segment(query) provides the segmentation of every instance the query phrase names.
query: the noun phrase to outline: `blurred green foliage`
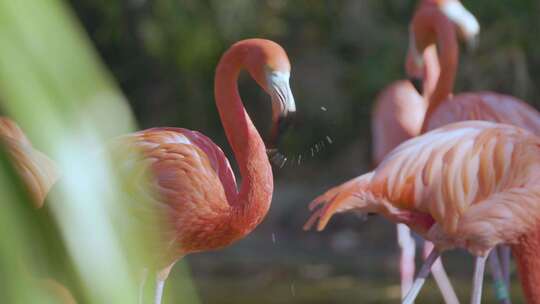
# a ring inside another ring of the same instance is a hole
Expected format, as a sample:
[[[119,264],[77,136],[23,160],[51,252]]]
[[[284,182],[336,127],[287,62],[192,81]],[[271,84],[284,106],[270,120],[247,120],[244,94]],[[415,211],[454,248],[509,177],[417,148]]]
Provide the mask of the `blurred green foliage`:
[[[73,294],[80,303],[136,303],[143,268],[151,265],[149,257],[152,253],[153,236],[137,222],[127,219],[132,203],[119,186],[125,178],[116,172],[111,165],[107,145],[112,137],[132,131],[135,127],[129,106],[102,64],[72,13],[62,2],[53,0],[45,2],[23,1],[0,1],[0,97],[2,112],[16,121],[27,133],[36,148],[47,153],[56,163],[62,176],[49,195],[45,207],[35,210],[10,163],[12,159],[0,153],[0,191],[2,198],[0,209],[0,303],[69,303],[63,295]],[[193,303],[197,302],[187,291],[184,296]]]

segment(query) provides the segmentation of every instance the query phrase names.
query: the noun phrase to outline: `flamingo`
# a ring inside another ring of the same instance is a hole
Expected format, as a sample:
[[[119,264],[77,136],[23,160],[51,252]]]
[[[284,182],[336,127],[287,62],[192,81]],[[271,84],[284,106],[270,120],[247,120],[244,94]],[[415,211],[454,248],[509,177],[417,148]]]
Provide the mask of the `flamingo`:
[[[46,197],[52,187],[58,180],[60,176],[57,166],[50,158],[35,148],[22,130],[13,120],[7,117],[0,117],[0,143],[12,165],[21,180],[22,184],[26,189],[33,206],[37,209],[43,208]],[[38,288],[42,290],[56,302],[68,304],[75,304],[76,302],[68,289],[64,286],[51,278],[39,279],[32,278],[31,282]]]
[[[36,208],[41,208],[49,191],[59,178],[58,170],[54,162],[41,152],[34,148],[20,127],[12,120],[6,117],[0,117],[0,144],[2,144],[16,171],[19,175],[25,188],[28,192],[31,200]]]
[[[221,149],[207,137],[196,131],[179,128],[153,128],[122,136],[115,141],[112,148],[138,152],[121,155],[120,166],[136,178],[143,175],[138,168],[142,166],[150,173],[148,186],[152,193],[143,195],[151,202],[150,209],[162,225],[157,237],[161,242],[157,249],[156,264],[152,268],[156,270],[155,304],[160,303],[166,278],[174,264],[183,257],[192,253],[220,249],[245,237],[263,220],[270,206],[273,189],[273,176],[263,140],[245,110],[238,91],[237,78],[243,69],[247,70],[253,79],[271,96],[272,104],[273,136],[278,134],[287,116],[295,111],[295,102],[289,85],[290,65],[286,52],[277,43],[263,39],[248,39],[235,43],[222,56],[216,69],[214,90],[216,104],[224,130],[238,164],[242,178],[239,191],[231,166]]]
[[[403,80],[394,82],[381,91],[376,100],[372,117],[373,158],[375,165],[379,164],[387,153],[404,141],[420,134],[428,104],[427,103],[433,91],[439,75],[439,65],[435,45],[422,52],[423,71],[426,75],[422,90],[423,97],[416,91],[420,83]],[[449,18],[455,23],[467,44],[474,48],[479,31],[479,25],[474,16],[469,12],[457,1],[443,1],[423,0],[417,10],[435,5]],[[412,284],[414,273],[415,242],[407,226],[403,224],[397,224],[398,243],[401,253],[400,260],[401,292],[403,298]],[[433,268],[434,277],[442,292],[446,303],[459,303],[441,263],[437,262]],[[407,56],[406,67],[415,67],[414,61],[418,55],[414,56],[409,52]],[[429,252],[432,244],[426,242],[424,252]],[[411,31],[410,40],[414,41],[414,32]]]
[[[413,19],[411,30],[415,39],[411,40],[409,50],[411,55],[416,57],[407,68],[410,76],[423,79],[423,57],[416,55],[425,48],[436,45],[439,50],[441,66],[440,77],[435,89],[429,100],[429,104],[422,130],[431,130],[452,122],[468,120],[485,120],[515,125],[529,130],[535,134],[540,136],[540,113],[528,104],[514,97],[487,91],[470,93],[464,93],[452,96],[458,60],[458,49],[455,30],[451,25],[449,21],[439,17],[440,11],[427,8],[422,11],[418,11]],[[504,281],[509,285],[509,266],[510,252],[507,246],[501,246],[499,253],[503,257],[502,264]],[[459,11],[454,4],[452,9],[446,9],[449,11],[453,10],[455,15],[459,15]],[[494,263],[497,264],[497,252],[493,252]]]
[[[424,96],[419,95],[415,85],[405,79],[394,82],[381,91],[375,101],[372,116],[373,160],[375,166],[379,164],[387,154],[401,143],[420,134],[427,108],[427,97],[434,88],[439,72],[439,67],[435,47],[427,48],[423,55],[426,69],[426,80],[423,84]],[[403,224],[397,224],[397,236],[400,249],[400,263],[401,291],[402,299],[406,295],[413,283],[415,268],[415,242],[407,225]],[[442,293],[446,303],[459,303],[440,260],[434,265],[432,272]],[[424,250],[429,250],[431,246],[427,245]],[[412,58],[408,55],[408,61]]]
[[[514,126],[484,121],[467,121],[447,125],[405,142],[392,151],[375,170],[333,188],[315,199],[308,207],[314,212],[304,227],[309,230],[316,222],[318,231],[323,230],[334,214],[349,211],[364,213],[378,213],[393,222],[405,223],[413,230],[434,243],[437,248],[428,257],[417,278],[410,293],[402,303],[412,303],[439,252],[455,248],[464,248],[477,257],[473,290],[471,303],[480,304],[483,267],[486,255],[498,244],[510,243],[517,260],[522,286],[528,303],[540,303],[540,263],[536,255],[540,247],[540,139],[528,131]]]

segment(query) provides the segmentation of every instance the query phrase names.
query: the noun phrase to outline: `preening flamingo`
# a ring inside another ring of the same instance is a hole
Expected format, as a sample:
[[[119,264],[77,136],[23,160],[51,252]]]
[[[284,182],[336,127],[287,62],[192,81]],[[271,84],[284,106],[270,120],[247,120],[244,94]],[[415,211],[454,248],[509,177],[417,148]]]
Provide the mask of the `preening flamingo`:
[[[375,166],[379,164],[387,154],[401,143],[420,134],[427,108],[427,98],[433,90],[439,74],[439,66],[435,47],[426,49],[423,55],[426,71],[426,80],[423,84],[423,90],[424,96],[419,95],[413,84],[406,80],[395,81],[384,89],[379,94],[376,99],[372,116],[373,159]],[[397,223],[397,236],[400,249],[400,265],[401,291],[402,299],[406,295],[413,283],[415,268],[415,241],[406,225]],[[451,285],[447,275],[440,261],[434,265],[432,272],[445,300],[445,303],[459,303],[456,295]],[[409,62],[411,57],[407,56]],[[426,250],[432,247],[427,246]]]
[[[46,195],[59,178],[59,174],[56,165],[45,155],[34,148],[24,133],[16,123],[7,117],[0,117],[0,144],[2,144],[15,169],[19,175],[24,186],[28,192],[31,199],[35,207],[39,208],[43,205]]]
[[[157,237],[163,243],[157,248],[151,248],[157,253],[155,269],[157,273],[155,303],[160,303],[165,281],[172,266],[187,254],[223,248],[245,237],[262,221],[270,206],[273,189],[273,176],[264,143],[244,108],[237,88],[237,78],[242,70],[246,69],[259,85],[271,96],[273,113],[274,136],[286,115],[295,112],[295,103],[289,86],[290,64],[285,52],[277,43],[262,39],[249,39],[235,43],[224,53],[217,67],[215,77],[215,100],[225,133],[234,153],[242,178],[239,190],[229,163],[222,150],[207,137],[198,132],[179,128],[154,128],[123,136],[116,141],[116,147],[140,152],[140,157],[120,159],[121,165],[132,171],[132,175],[139,176],[138,165],[145,165],[149,173],[151,195],[145,194],[151,202],[150,209],[163,225]]]
[[[514,126],[482,121],[467,121],[447,125],[405,142],[392,151],[375,170],[329,190],[311,203],[310,208],[314,213],[304,227],[309,230],[318,220],[317,229],[322,231],[334,214],[353,210],[362,213],[379,213],[391,221],[406,224],[413,230],[434,243],[437,249],[427,259],[428,264],[420,271],[419,278],[413,287],[414,295],[418,293],[423,279],[429,272],[430,265],[438,256],[438,252],[457,247],[466,249],[474,255],[479,256],[477,265],[482,266],[482,262],[490,250],[499,244],[510,244],[517,259],[521,282],[528,303],[540,303],[540,261],[537,256],[540,245],[540,138],[525,130]],[[475,272],[473,303],[480,303],[481,285],[480,266]],[[404,303],[411,303],[415,298],[408,296]]]
[[[414,37],[409,48],[411,55],[418,57],[408,67],[408,71],[411,76],[424,77],[422,57],[416,54],[424,49],[436,45],[439,51],[441,66],[439,81],[429,101],[429,105],[423,129],[430,130],[449,123],[467,120],[484,120],[515,125],[529,130],[540,136],[540,113],[526,103],[516,98],[506,95],[490,92],[464,93],[452,96],[457,67],[459,51],[456,39],[456,33],[449,21],[439,17],[440,12],[427,8],[415,14],[411,28]],[[503,272],[504,280],[509,284],[509,251],[506,246],[502,246],[500,252],[503,258]],[[497,257],[497,253],[493,252],[494,257]]]
[[[383,90],[376,98],[372,119],[373,157],[375,165],[379,164],[387,153],[404,141],[420,134],[427,108],[427,102],[431,96],[439,76],[439,65],[435,45],[420,53],[412,54],[409,50],[406,63],[408,67],[416,67],[415,61],[418,56],[422,56],[422,69],[426,76],[422,84],[414,83],[404,80],[394,82]],[[443,1],[425,0],[420,2],[417,10],[427,7],[437,7],[449,18],[456,24],[468,45],[474,45],[477,40],[477,36],[479,32],[479,26],[474,16],[463,7],[460,2],[447,0]],[[398,241],[401,251],[400,262],[401,286],[402,297],[404,297],[412,284],[415,266],[415,243],[407,226],[399,223],[397,227]],[[446,303],[459,303],[442,265],[439,261],[433,268],[433,273],[437,283],[440,287]],[[423,85],[423,97],[414,88]],[[414,31],[410,31],[410,40],[414,41]],[[430,243],[425,248],[426,253],[431,247]]]

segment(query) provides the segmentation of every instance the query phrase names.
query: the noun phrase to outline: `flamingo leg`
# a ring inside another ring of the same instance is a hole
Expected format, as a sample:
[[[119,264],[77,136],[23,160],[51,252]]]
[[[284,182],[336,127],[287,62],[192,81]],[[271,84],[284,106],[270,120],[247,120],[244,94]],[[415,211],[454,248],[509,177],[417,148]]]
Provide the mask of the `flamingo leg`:
[[[398,242],[400,249],[400,267],[401,289],[401,295],[403,299],[412,286],[414,278],[415,266],[415,239],[411,236],[410,229],[404,224],[397,224],[397,230]]]
[[[164,287],[166,279],[167,279],[170,272],[175,263],[173,263],[170,265],[162,270],[157,272],[156,279],[155,296],[154,300],[154,304],[161,304]]]
[[[510,285],[510,267],[511,251],[510,246],[506,245],[500,245],[498,246],[497,246],[501,261],[502,272],[503,278],[508,288]]]
[[[493,279],[496,298],[501,304],[511,304],[511,302],[508,291],[508,287],[505,282],[501,267],[501,265],[498,254],[497,249],[491,251],[488,257],[488,260]]]
[[[148,275],[148,269],[146,268],[144,268],[141,276],[141,280],[139,284],[139,299],[138,303],[141,304],[145,303],[144,302],[144,290],[146,283]]]
[[[161,304],[163,292],[165,281],[167,279],[160,279],[159,276],[156,279],[155,296],[154,303],[157,304]]]
[[[482,292],[483,282],[485,267],[487,256],[481,256],[477,257],[476,256],[473,282],[473,289],[471,299],[471,304],[481,304],[481,300]]]
[[[435,262],[440,256],[440,253],[435,249],[433,249],[424,262],[407,296],[403,299],[402,304],[412,304],[416,298],[420,291],[426,279],[429,275],[432,266]]]
[[[445,304],[459,304],[459,300],[450,281],[442,263],[441,258],[438,258],[433,265],[431,271],[434,278],[440,290],[444,300]],[[434,247],[433,243],[426,241],[424,244],[424,257],[427,257],[429,253],[433,251]]]

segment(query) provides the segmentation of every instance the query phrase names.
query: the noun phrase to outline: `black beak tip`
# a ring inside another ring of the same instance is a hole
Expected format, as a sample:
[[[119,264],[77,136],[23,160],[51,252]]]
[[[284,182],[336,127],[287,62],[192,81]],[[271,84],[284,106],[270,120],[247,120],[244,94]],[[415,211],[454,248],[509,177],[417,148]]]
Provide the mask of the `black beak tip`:
[[[411,83],[416,90],[420,95],[423,95],[423,83],[422,79],[418,78],[414,77],[416,78],[411,78],[409,79]]]
[[[297,112],[288,112],[286,116],[284,115],[279,117],[278,120],[277,124],[278,126],[278,130],[279,134],[282,134],[286,132],[288,128],[292,125],[295,119],[296,113]]]
[[[266,150],[274,151],[278,145],[281,140],[284,133],[290,128],[293,123],[295,119],[295,112],[290,112],[286,115],[282,115],[278,117],[277,121],[275,121],[273,127],[272,125],[271,133],[267,142],[266,145],[268,149]]]
[[[475,52],[478,47],[479,43],[478,35],[473,37],[469,38],[466,43],[466,48],[468,53],[470,54]]]

